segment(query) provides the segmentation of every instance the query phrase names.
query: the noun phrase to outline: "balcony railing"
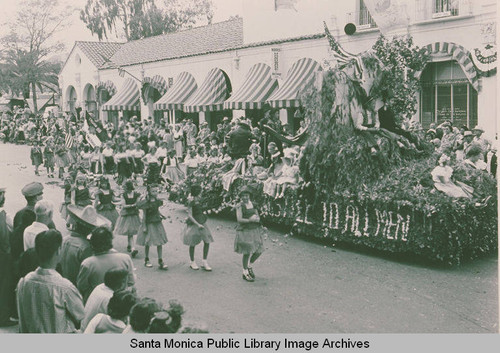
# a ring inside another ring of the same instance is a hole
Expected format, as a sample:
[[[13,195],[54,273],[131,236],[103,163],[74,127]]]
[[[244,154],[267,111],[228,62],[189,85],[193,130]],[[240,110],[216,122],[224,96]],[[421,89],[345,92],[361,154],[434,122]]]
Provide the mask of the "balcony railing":
[[[415,21],[424,21],[436,19],[440,19],[449,17],[471,15],[472,13],[472,0],[416,0],[416,8]]]
[[[358,30],[367,29],[377,27],[377,26],[375,22],[367,9],[362,9],[361,11],[353,12],[347,14],[347,22],[350,23],[354,23],[356,26]]]

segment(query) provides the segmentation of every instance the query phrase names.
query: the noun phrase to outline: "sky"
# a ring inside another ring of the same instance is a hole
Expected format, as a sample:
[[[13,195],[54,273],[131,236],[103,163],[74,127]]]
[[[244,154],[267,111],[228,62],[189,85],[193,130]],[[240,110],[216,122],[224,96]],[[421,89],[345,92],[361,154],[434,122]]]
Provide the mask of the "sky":
[[[93,37],[79,17],[79,10],[75,10],[69,20],[68,18],[69,26],[65,30],[57,34],[57,39],[61,41],[65,44],[65,53],[67,54],[71,49],[75,40],[98,41],[97,37]],[[242,0],[211,0],[214,4],[214,17],[213,22],[220,22],[226,20],[231,16],[238,15],[242,16]],[[8,29],[5,24],[16,15],[16,9],[20,2],[11,0],[0,0],[0,7],[2,10],[0,14],[0,37],[8,33]],[[88,0],[59,0],[61,6],[70,5],[82,10]],[[116,40],[116,38],[110,38],[109,41]],[[161,4],[162,0],[157,1]]]

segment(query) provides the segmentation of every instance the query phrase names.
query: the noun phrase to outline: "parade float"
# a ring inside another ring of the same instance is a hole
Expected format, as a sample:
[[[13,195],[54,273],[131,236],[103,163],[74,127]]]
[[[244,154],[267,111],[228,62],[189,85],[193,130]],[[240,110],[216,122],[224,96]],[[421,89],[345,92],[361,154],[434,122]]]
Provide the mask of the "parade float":
[[[289,144],[300,143],[299,181],[285,190],[282,197],[271,196],[264,192],[265,180],[248,170],[239,174],[234,172],[237,160],[218,165],[202,165],[186,179],[172,188],[169,196],[172,201],[186,204],[191,185],[198,184],[203,187],[203,202],[209,214],[233,215],[239,189],[247,185],[255,191],[251,197],[260,210],[261,217],[266,225],[283,227],[286,233],[323,239],[330,244],[349,244],[356,247],[380,250],[384,253],[406,254],[451,265],[457,265],[497,250],[497,187],[495,178],[483,171],[472,169],[452,160],[455,180],[474,189],[470,197],[451,197],[437,190],[430,175],[438,163],[441,153],[435,152],[433,146],[424,141],[421,131],[410,132],[406,142],[398,136],[371,129],[358,130],[353,117],[377,114],[375,101],[387,101],[399,123],[415,115],[419,85],[418,74],[423,70],[426,60],[426,51],[413,45],[411,37],[387,39],[381,36],[371,50],[355,55],[345,52],[325,27],[332,54],[316,77],[315,81],[303,89],[300,94],[302,113],[307,123],[299,138],[284,137],[269,128],[265,128],[268,135]],[[225,177],[232,173],[229,187]]]

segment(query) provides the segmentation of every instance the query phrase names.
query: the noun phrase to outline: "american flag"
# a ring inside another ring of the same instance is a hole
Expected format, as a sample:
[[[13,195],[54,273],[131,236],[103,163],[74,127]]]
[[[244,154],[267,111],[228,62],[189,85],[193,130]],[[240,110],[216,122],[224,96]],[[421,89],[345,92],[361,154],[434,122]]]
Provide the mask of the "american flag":
[[[65,146],[68,150],[69,149],[73,146],[74,141],[74,137],[69,133],[67,133],[65,139]]]

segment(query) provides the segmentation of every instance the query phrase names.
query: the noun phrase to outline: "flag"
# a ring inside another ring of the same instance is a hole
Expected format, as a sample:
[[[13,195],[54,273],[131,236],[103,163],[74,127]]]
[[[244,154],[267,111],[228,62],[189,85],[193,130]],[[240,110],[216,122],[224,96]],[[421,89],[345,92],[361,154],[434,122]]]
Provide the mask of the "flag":
[[[68,132],[67,134],[66,132],[65,143],[65,147],[68,149],[72,148],[72,147],[74,143],[74,137]]]
[[[409,25],[409,17],[407,12],[409,0],[363,0],[365,5],[376,24],[382,34],[386,35],[388,32],[402,28],[407,28]]]
[[[84,129],[85,127],[85,122],[87,125],[87,131],[91,126],[95,131],[95,133],[101,142],[105,142],[108,138],[108,135],[101,122],[99,121],[94,120],[92,116],[87,112],[86,112],[85,116]]]

